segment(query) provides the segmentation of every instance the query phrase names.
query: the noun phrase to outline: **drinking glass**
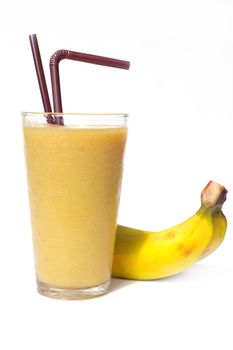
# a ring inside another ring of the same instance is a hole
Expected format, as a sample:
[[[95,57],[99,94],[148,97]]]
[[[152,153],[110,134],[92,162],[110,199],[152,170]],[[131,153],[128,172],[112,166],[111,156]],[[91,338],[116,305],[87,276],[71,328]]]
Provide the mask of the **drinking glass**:
[[[102,114],[56,113],[56,117],[63,118],[64,125],[58,125],[49,123],[54,114],[22,112],[29,196],[37,283],[38,292],[43,295],[61,299],[72,299],[97,296],[106,292],[110,285],[115,236],[123,168],[123,160],[127,134],[127,114]]]

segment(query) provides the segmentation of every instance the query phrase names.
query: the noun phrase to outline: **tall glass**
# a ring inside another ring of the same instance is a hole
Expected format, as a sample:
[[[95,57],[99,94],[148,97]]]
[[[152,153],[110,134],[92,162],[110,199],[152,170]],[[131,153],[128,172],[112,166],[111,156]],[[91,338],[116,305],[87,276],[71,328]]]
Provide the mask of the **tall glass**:
[[[25,113],[23,115],[23,123],[28,180],[29,196],[31,211],[31,217],[38,292],[47,296],[63,299],[75,299],[81,297],[91,297],[105,293],[110,285],[116,226],[123,168],[123,158],[127,135],[127,114],[58,114],[64,119],[64,126],[48,124],[45,113]]]

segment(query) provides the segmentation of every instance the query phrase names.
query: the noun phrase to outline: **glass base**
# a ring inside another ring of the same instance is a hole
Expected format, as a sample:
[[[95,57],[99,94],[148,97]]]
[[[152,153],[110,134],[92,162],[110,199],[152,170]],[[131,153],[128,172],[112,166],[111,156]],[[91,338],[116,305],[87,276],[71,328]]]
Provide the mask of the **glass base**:
[[[106,293],[108,290],[110,285],[110,281],[108,281],[100,285],[88,288],[76,289],[71,289],[73,288],[68,289],[60,288],[38,281],[37,282],[37,290],[39,294],[52,298],[59,299],[67,300],[84,299],[95,297],[99,296]]]

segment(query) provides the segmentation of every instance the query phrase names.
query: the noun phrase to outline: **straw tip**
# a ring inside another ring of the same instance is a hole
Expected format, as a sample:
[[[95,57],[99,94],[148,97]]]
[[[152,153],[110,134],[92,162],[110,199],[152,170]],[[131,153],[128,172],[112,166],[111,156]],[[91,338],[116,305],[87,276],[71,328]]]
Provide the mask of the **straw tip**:
[[[37,36],[34,32],[33,34],[29,34],[29,38],[36,38]]]

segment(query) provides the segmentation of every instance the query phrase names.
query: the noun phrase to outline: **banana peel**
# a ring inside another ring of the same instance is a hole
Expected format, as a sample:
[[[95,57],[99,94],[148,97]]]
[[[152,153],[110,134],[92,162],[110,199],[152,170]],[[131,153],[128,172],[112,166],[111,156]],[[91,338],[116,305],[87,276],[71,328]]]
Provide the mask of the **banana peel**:
[[[139,280],[148,280],[164,278],[178,273],[183,271],[216,250],[224,239],[227,227],[227,221],[222,211],[222,206],[226,198],[227,191],[225,187],[211,180],[201,193],[201,205],[199,210],[191,217],[179,224],[168,229],[157,232],[152,232],[140,230],[124,226],[118,225],[117,230],[112,272],[112,276],[121,278]]]

